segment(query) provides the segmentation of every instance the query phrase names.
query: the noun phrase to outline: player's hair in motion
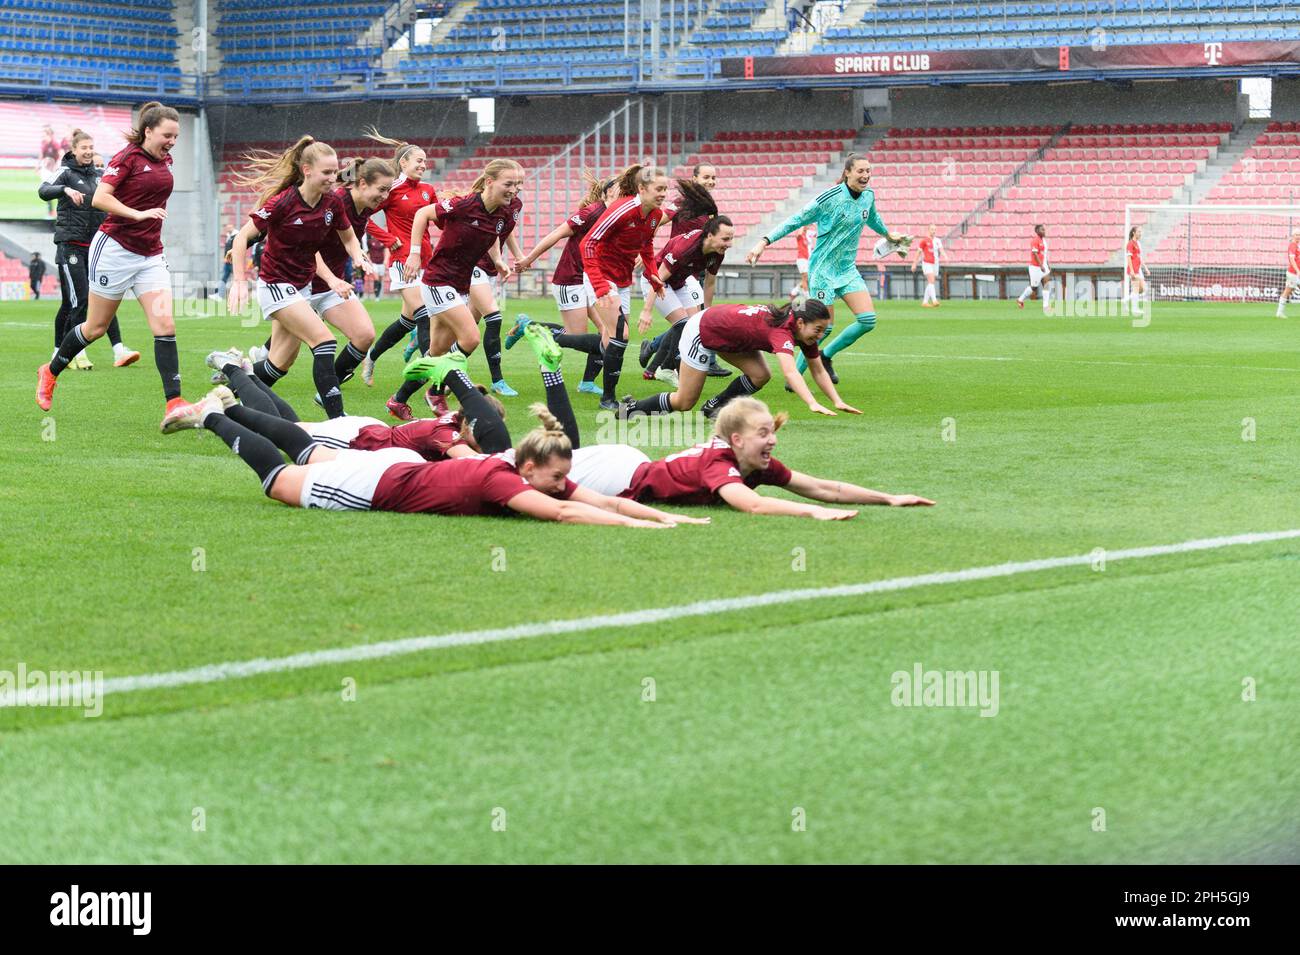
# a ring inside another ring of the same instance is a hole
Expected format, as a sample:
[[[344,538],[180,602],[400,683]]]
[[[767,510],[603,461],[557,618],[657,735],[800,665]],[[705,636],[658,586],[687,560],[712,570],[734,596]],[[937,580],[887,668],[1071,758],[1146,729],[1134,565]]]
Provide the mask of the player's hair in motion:
[[[157,101],[151,101],[141,105],[135,126],[123,134],[125,140],[129,143],[139,146],[143,144],[147,130],[155,128],[167,120],[176,120],[179,124],[179,114],[175,109],[164,105]]]
[[[857,163],[861,161],[870,161],[866,154],[852,153],[847,156],[842,169],[842,173],[839,182],[843,183],[847,181],[849,174]]]
[[[539,403],[530,404],[529,411],[540,420],[540,426],[529,432],[515,448],[516,467],[530,461],[537,465],[544,465],[553,457],[557,456],[567,459],[572,459],[572,444],[561,423],[550,411],[545,404]]]
[[[742,433],[755,427],[755,423],[760,417],[772,414],[766,404],[759,400],[749,396],[741,396],[733,399],[724,406],[715,420],[714,433],[725,441],[729,441],[731,434]],[[784,426],[790,417],[786,411],[781,411],[774,416],[774,430],[778,430]]]
[[[771,315],[764,320],[772,327],[779,327],[784,324],[792,314],[798,319],[805,322],[811,322],[824,321],[830,319],[830,313],[826,305],[815,299],[809,299],[797,308],[793,302],[787,302],[780,305],[772,304],[767,307]]]
[[[713,217],[719,215],[716,203],[707,189],[701,184],[693,180],[679,180],[675,181],[678,193],[677,216],[684,220],[695,219],[702,216]]]
[[[390,161],[374,157],[353,157],[341,162],[339,178],[340,182],[351,185],[360,182],[370,185],[382,177],[395,178],[396,174],[393,165]]]
[[[625,197],[635,196],[642,185],[648,185],[660,177],[666,177],[666,173],[661,169],[652,165],[635,164],[626,168],[617,178],[621,195]]]
[[[583,169],[582,180],[588,189],[581,202],[580,207],[603,201],[605,192],[613,185],[617,183],[618,179],[602,179],[597,177],[594,172],[589,169]]]
[[[486,164],[483,170],[474,181],[470,188],[471,193],[482,193],[485,189],[488,181],[497,179],[510,170],[523,171],[523,167],[516,161],[511,159],[493,159]]]
[[[399,168],[404,160],[413,155],[415,151],[423,151],[422,147],[408,142],[384,136],[378,132],[377,128],[372,125],[364,128],[365,137],[378,143],[392,147],[394,151],[393,162],[397,164]]]
[[[716,235],[722,226],[733,226],[732,220],[728,217],[724,215],[714,215],[703,227],[703,231],[706,237]]]
[[[259,205],[265,204],[271,197],[288,188],[299,185],[303,182],[301,167],[304,163],[313,165],[322,158],[335,155],[334,149],[326,143],[316,141],[310,135],[304,135],[292,146],[280,154],[257,149],[244,154],[243,158],[252,172],[235,174],[235,182],[257,193],[259,197]]]
[[[70,148],[75,149],[78,144],[83,141],[94,138],[91,134],[79,128],[75,128],[70,135]]]

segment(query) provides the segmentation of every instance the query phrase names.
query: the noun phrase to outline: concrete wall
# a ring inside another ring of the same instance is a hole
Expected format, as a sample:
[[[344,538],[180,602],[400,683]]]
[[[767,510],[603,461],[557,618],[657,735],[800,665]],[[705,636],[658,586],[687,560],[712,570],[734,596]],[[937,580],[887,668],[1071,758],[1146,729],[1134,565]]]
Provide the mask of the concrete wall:
[[[470,137],[477,131],[466,100],[443,100],[419,101],[382,101],[364,103],[317,104],[309,109],[301,106],[280,106],[214,107],[209,110],[209,123],[214,146],[218,151],[225,142],[270,141],[292,142],[305,133],[322,140],[361,137],[365,126],[374,124],[382,133],[398,138]]]
[[[1272,119],[1286,121],[1295,121],[1300,120],[1300,78],[1279,78],[1273,80],[1272,99]]]
[[[1094,82],[953,87],[905,87],[891,90],[891,125],[902,128],[917,127],[1002,124],[1009,125],[1081,123],[1241,122],[1249,112],[1245,97],[1238,94],[1236,81],[1201,80],[1141,81],[1128,85]]]

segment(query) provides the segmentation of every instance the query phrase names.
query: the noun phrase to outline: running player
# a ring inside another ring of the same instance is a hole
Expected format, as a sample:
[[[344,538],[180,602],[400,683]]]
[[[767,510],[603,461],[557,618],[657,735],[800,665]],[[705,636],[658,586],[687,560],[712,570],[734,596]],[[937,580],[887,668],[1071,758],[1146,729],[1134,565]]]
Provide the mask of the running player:
[[[358,294],[341,276],[350,260],[337,232],[329,232],[317,255],[317,269],[312,281],[309,302],[321,318],[345,335],[349,342],[335,359],[335,373],[341,385],[352,377],[357,366],[365,357],[375,338],[374,326]],[[365,232],[371,216],[388,197],[394,178],[393,168],[388,161],[376,158],[358,159],[345,163],[339,176],[344,184],[335,190],[345,210],[347,220],[358,237]]]
[[[388,275],[390,291],[398,293],[402,300],[401,315],[385,329],[371,346],[362,362],[360,372],[366,386],[373,386],[375,360],[416,329],[421,350],[427,350],[429,335],[428,315],[421,299],[418,281],[403,278],[401,262],[407,257],[403,252],[410,238],[416,211],[437,202],[434,187],[421,181],[427,169],[426,152],[418,146],[381,135],[373,126],[366,131],[367,138],[394,148],[393,161],[399,174],[393,183],[387,198],[375,212],[383,212],[385,222],[381,225],[372,218],[367,224],[366,230],[372,241],[390,251]],[[419,242],[420,268],[425,268],[432,254],[432,245],[426,229]]]
[[[1300,227],[1296,227],[1292,233],[1286,255],[1287,272],[1284,287],[1279,298],[1276,317],[1285,318],[1285,305],[1289,298],[1293,298],[1300,294],[1300,252]]]
[[[676,180],[677,198],[664,204],[664,211],[671,219],[670,238],[699,229],[712,218],[718,215],[718,209],[711,195],[718,182],[717,168],[708,162],[694,165],[691,180]]]
[[[923,296],[922,307],[941,307],[937,292],[937,281],[941,260],[946,259],[947,254],[942,241],[937,235],[937,225],[929,225],[926,236],[917,242],[917,249],[913,262],[911,271],[915,273],[918,263],[921,265],[926,283],[926,289]]]
[[[89,253],[89,299],[85,321],[70,328],[51,361],[39,368],[35,402],[48,412],[59,375],[87,345],[105,334],[128,290],[135,293],[154,335],[154,358],[162,383],[167,413],[183,405],[169,272],[163,253],[161,230],[173,184],[171,152],[179,136],[179,113],[157,102],[143,104],[134,127],[125,135],[128,145],[111,159],[93,194],[92,207],[108,214],[91,241]]]
[[[518,211],[507,219],[505,229],[498,237],[496,248],[485,253],[475,265],[470,282],[469,303],[476,321],[482,320],[484,324],[483,340],[484,354],[488,364],[492,391],[505,397],[517,397],[518,393],[504,380],[501,369],[501,329],[502,317],[500,303],[504,303],[505,287],[502,280],[510,274],[517,274],[518,270],[513,268],[507,275],[498,274],[495,262],[503,259],[503,250],[508,249],[516,263],[522,260],[523,255],[514,232],[521,215]]]
[[[633,266],[639,254],[646,271],[647,281],[656,296],[662,293],[662,282],[658,279],[653,244],[654,231],[665,217],[662,207],[667,194],[668,180],[663,170],[650,166],[633,165],[621,176],[619,189],[624,197],[612,204],[585,236],[581,244],[585,285],[594,297],[603,350],[603,392],[599,407],[604,410],[617,410],[620,406],[615,396],[628,339],[627,318],[629,311]]]
[[[673,369],[685,321],[690,316],[712,305],[718,271],[734,239],[735,229],[729,217],[716,216],[706,221],[702,229],[680,233],[670,239],[657,256],[658,276],[664,287],[662,295],[655,298],[645,276],[640,279],[644,305],[637,329],[643,336],[650,326],[654,310],[669,322],[670,329],[661,336],[656,352],[646,366],[646,378],[664,380],[676,387],[679,383],[678,373]],[[700,273],[705,276],[703,286],[697,277]]]
[[[474,269],[485,254],[491,256],[497,274],[503,277],[511,273],[500,257],[498,237],[506,232],[509,223],[517,222],[522,213],[522,203],[518,197],[524,178],[523,168],[514,160],[492,159],[473,183],[469,195],[443,198],[438,203],[419,209],[414,218],[408,256],[402,273],[407,280],[419,274],[420,254],[416,246],[431,220],[443,231],[421,278],[421,296],[431,323],[429,354],[437,356],[455,350],[467,356],[479,346],[480,336],[468,299]],[[408,379],[387,402],[389,413],[401,420],[411,420],[412,414],[407,401],[420,385]]]
[[[254,364],[256,375],[272,387],[294,362],[301,342],[313,351],[313,380],[328,417],[343,415],[343,400],[335,365],[337,342],[309,301],[317,266],[317,253],[335,233],[358,271],[364,271],[367,263],[349,220],[343,197],[332,190],[339,172],[339,161],[331,146],[305,135],[282,154],[248,153],[251,172],[238,176],[239,183],[259,191],[261,204],[236,236],[232,248],[234,275],[228,295],[228,311],[240,315],[247,307],[249,293],[244,271],[247,243],[261,232],[266,235],[257,284],[257,299],[264,319],[271,321],[271,344],[268,356]]]
[[[1048,263],[1047,234],[1045,225],[1039,224],[1034,226],[1034,237],[1031,241],[1028,270],[1029,274],[1029,283],[1018,298],[1018,307],[1023,310],[1025,301],[1035,290],[1041,290],[1043,314],[1050,314],[1050,303],[1051,283],[1043,281],[1050,275],[1051,270]]]
[[[746,259],[753,266],[767,247],[802,226],[817,223],[817,242],[810,259],[810,298],[829,307],[838,296],[854,314],[854,322],[843,330],[821,351],[824,362],[875,328],[876,316],[872,300],[855,262],[861,231],[868,226],[894,245],[906,245],[909,237],[893,235],[885,226],[876,207],[874,191],[870,189],[871,161],[864,155],[852,154],[846,158],[839,183],[819,196],[756,244]],[[801,375],[807,366],[801,355],[795,362]]]
[[[665,392],[639,400],[625,398],[620,410],[626,415],[661,414],[692,409],[703,391],[710,354],[718,355],[743,373],[704,405],[703,414],[712,418],[732,399],[757,392],[772,377],[763,352],[775,354],[789,388],[815,413],[833,416],[837,413],[814,400],[795,364],[795,349],[802,353],[812,371],[812,378],[836,408],[856,415],[862,413],[841,400],[822,363],[816,343],[825,335],[829,315],[824,303],[810,298],[804,306],[726,305],[714,306],[687,319],[681,337],[680,350],[682,361],[679,386],[675,392]]]

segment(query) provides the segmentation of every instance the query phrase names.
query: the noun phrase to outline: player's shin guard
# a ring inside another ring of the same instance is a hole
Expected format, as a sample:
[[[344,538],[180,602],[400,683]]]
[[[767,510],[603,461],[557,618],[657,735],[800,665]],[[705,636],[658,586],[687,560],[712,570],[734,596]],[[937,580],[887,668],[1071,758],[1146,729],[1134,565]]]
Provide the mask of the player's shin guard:
[[[855,314],[855,320],[844,328],[822,351],[828,357],[832,357],[839,352],[850,346],[860,338],[874,329],[877,316],[874,312]]]
[[[372,360],[376,360],[408,335],[417,325],[417,318],[423,318],[427,323],[427,312],[422,305],[415,313],[416,317],[412,318],[403,315],[384,329],[369,349],[369,354]]]
[[[254,374],[258,380],[270,388],[285,375],[286,371],[276,366],[268,358],[254,363]]]
[[[472,431],[481,450],[488,454],[498,453],[509,449],[512,443],[507,427],[497,412],[463,372],[457,369],[448,373],[444,379],[444,386],[455,395],[466,419],[470,421]]]
[[[562,373],[558,371],[543,371],[542,376],[548,409],[560,422],[572,445],[575,450],[580,447],[580,435],[577,423],[565,385]]]
[[[335,374],[341,384],[353,376],[356,368],[365,357],[366,351],[357,348],[349,341],[344,348],[338,355],[334,364]]]
[[[614,334],[607,344],[604,355],[603,384],[603,400],[617,401],[616,392],[627,345],[627,324],[625,314],[620,310]]]
[[[230,387],[243,404],[268,414],[272,414],[291,422],[296,422],[300,420],[293,408],[270,388],[255,377],[248,374],[235,365],[227,364],[221,370],[226,377]]]
[[[561,347],[568,348],[600,357],[602,353],[600,335],[588,333],[567,333],[562,331],[553,334],[554,339]]]
[[[659,345],[646,370],[652,374],[662,367],[671,367],[671,360],[677,353],[686,320],[682,320],[674,325],[660,337]]]
[[[174,335],[154,336],[154,351],[155,363],[161,379],[165,398],[169,401],[181,395],[181,380],[176,340]]]
[[[582,378],[583,382],[593,382],[603,367],[603,359],[598,350],[588,354]]]
[[[330,339],[313,347],[313,378],[323,406],[329,418],[337,418],[344,414],[342,396],[338,378],[334,370],[335,356],[337,348],[337,341]]]
[[[225,414],[208,414],[203,424],[204,428],[218,435],[257,474],[265,493],[269,494],[276,476],[286,465],[280,452],[270,440],[231,419]]]
[[[51,373],[57,377],[90,342],[84,332],[84,324],[80,324],[73,327],[65,336],[58,349],[56,354],[49,363]]]
[[[712,398],[705,402],[701,410],[706,417],[713,418],[727,404],[736,398],[754,394],[760,389],[747,375],[741,375],[728,384],[724,390]]]
[[[484,316],[483,350],[488,365],[491,381],[496,382],[502,380],[501,366],[501,329],[502,317],[500,311],[496,311]]]
[[[298,464],[306,464],[313,450],[319,446],[306,431],[295,423],[287,421],[275,415],[265,413],[243,405],[234,405],[225,411],[227,417],[248,429],[268,439]]]

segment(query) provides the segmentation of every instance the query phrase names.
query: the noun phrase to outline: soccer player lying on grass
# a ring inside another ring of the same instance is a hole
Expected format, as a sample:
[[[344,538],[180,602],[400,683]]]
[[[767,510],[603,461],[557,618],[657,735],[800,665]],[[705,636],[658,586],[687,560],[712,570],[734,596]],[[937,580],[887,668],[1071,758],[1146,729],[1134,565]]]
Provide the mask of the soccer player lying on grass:
[[[564,427],[573,448],[570,479],[600,495],[636,500],[705,505],[722,502],[747,513],[812,517],[821,520],[841,520],[856,516],[857,510],[841,510],[762,496],[754,490],[760,483],[781,486],[798,495],[820,502],[900,506],[931,505],[935,502],[913,495],[891,495],[844,482],[816,478],[790,470],[770,454],[777,443],[776,433],[788,418],[784,412],[774,418],[764,403],[749,397],[733,400],[717,417],[713,439],[655,462],[636,447],[620,444],[582,446],[560,369],[561,351],[546,327],[533,322],[522,333],[537,353],[552,415]],[[408,365],[408,375],[440,374],[434,359]]]
[[[812,395],[795,363],[796,350],[806,359],[814,381],[836,408],[855,415],[862,412],[841,400],[821,360],[817,344],[826,331],[831,317],[825,305],[813,299],[801,305],[716,305],[685,319],[680,342],[681,365],[676,392],[664,392],[639,400],[625,398],[620,410],[623,415],[658,414],[692,410],[702,393],[711,357],[715,354],[743,372],[721,392],[704,403],[702,412],[711,419],[731,400],[757,392],[772,377],[763,352],[776,354],[787,385],[814,413],[834,416],[836,412],[820,404]]]
[[[164,419],[163,433],[201,427],[216,434],[257,473],[267,496],[291,506],[335,510],[370,510],[457,515],[520,513],[537,519],[570,523],[651,528],[670,527],[678,523],[706,523],[698,518],[673,516],[630,500],[607,497],[577,485],[568,479],[572,456],[571,444],[559,424],[541,405],[533,406],[543,424],[532,431],[515,447],[513,463],[499,455],[464,457],[429,463],[411,449],[396,447],[378,451],[337,450],[320,446],[299,424],[241,405],[228,387],[219,386],[203,399]],[[286,464],[281,451],[293,458],[295,464]]]

